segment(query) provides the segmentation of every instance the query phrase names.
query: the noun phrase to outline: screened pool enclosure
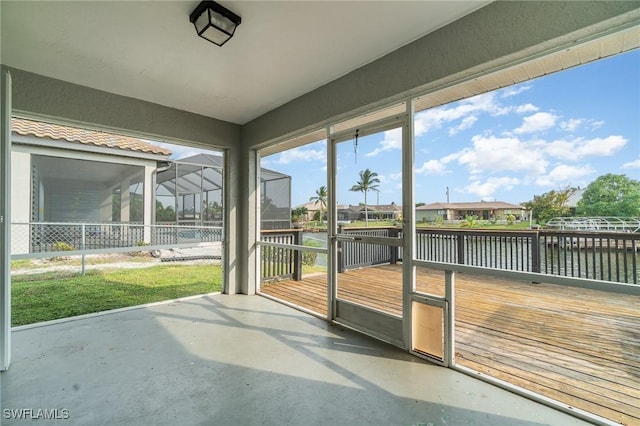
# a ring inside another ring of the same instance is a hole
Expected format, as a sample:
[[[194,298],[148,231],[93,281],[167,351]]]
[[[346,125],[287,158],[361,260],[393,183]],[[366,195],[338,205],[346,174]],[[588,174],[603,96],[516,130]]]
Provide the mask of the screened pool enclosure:
[[[223,210],[223,173],[224,161],[222,156],[213,154],[199,154],[172,162],[169,166],[157,173],[156,184],[156,209],[155,218],[157,224],[165,224],[174,223],[178,225],[199,226],[221,226]],[[291,177],[273,170],[262,168],[261,173],[261,229],[286,229],[291,227]]]
[[[156,178],[156,189],[155,218],[157,224],[170,223],[193,226],[197,225],[222,226],[223,189],[223,156],[208,154],[199,154],[194,156],[173,162],[167,167],[159,171]]]

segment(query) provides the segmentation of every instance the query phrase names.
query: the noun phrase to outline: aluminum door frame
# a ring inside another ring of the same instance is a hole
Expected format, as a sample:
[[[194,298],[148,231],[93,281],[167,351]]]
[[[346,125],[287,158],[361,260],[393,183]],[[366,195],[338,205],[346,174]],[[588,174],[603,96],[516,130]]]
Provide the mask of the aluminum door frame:
[[[336,198],[337,154],[336,145],[353,139],[357,133],[360,138],[398,128],[402,128],[403,220],[405,228],[413,219],[413,209],[406,206],[413,206],[413,155],[412,140],[413,126],[410,113],[413,104],[409,101],[404,113],[392,116],[358,127],[331,134],[328,139],[328,161],[327,168],[329,195],[329,247],[330,255],[329,312],[328,319],[343,324],[372,336],[406,349],[410,347],[411,326],[410,321],[410,291],[414,286],[414,275],[410,260],[413,255],[414,238],[409,237],[409,233],[404,232],[401,238],[383,237],[351,236],[337,233],[337,202]],[[338,277],[337,268],[337,241],[355,241],[367,244],[382,244],[403,247],[403,256],[409,260],[403,263],[402,273],[403,307],[402,319],[391,315],[347,301],[339,300],[337,296]],[[369,322],[377,325],[385,330],[363,327],[361,322]],[[352,322],[350,318],[361,318],[365,321]],[[349,312],[349,319],[341,315]],[[415,225],[408,226],[412,231]],[[409,150],[409,155],[405,154]]]
[[[0,119],[1,123],[0,144],[0,371],[6,371],[9,367],[11,356],[11,275],[10,271],[11,259],[11,213],[10,209],[11,189],[11,76],[8,70],[1,70],[0,103]]]

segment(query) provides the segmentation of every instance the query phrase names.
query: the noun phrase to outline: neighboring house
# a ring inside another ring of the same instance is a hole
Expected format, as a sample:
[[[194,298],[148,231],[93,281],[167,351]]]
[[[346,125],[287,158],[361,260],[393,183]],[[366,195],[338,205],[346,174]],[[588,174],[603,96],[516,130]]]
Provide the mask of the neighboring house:
[[[571,216],[576,216],[577,205],[578,203],[582,198],[585,191],[585,189],[578,188],[574,190],[573,190],[570,195],[567,201],[567,206],[569,207],[570,215]]]
[[[500,219],[512,214],[518,219],[526,218],[526,209],[522,206],[497,201],[495,202],[478,202],[456,203],[433,203],[417,207],[415,213],[415,218],[416,222],[431,222],[435,221],[439,218],[445,221],[463,220],[467,216],[476,216],[481,219],[485,220]]]
[[[314,220],[316,213],[322,209],[323,213],[323,219],[327,212],[327,208],[322,206],[318,200],[314,202],[308,202],[301,205],[297,206],[297,208],[306,208],[307,210],[306,216],[300,218],[305,222]]]
[[[12,223],[47,222],[84,222],[101,223],[108,222],[149,224],[153,223],[154,199],[153,179],[157,168],[166,165],[172,152],[135,138],[23,119],[13,118],[12,123],[12,180],[11,205]],[[12,241],[12,254],[29,253],[29,237],[16,236]]]
[[[366,209],[366,214],[369,221],[381,220],[390,221],[402,219],[402,207],[395,204],[394,202],[389,205],[368,205]],[[350,222],[357,221],[365,221],[365,205],[349,205],[347,206],[338,206],[337,213],[338,221],[346,221]]]

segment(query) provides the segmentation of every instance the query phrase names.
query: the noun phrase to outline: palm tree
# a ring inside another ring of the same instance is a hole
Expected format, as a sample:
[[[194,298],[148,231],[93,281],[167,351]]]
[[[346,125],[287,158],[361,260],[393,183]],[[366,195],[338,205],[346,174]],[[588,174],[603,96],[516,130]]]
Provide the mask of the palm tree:
[[[364,192],[365,218],[365,222],[368,227],[368,216],[367,195],[368,191],[374,191],[379,192],[379,189],[378,189],[380,181],[377,176],[379,175],[375,172],[371,172],[368,168],[359,172],[360,180],[349,190],[356,192]]]
[[[304,222],[307,216],[308,210],[306,207],[302,206],[296,208],[292,210],[292,221],[295,222]]]
[[[328,192],[326,186],[322,185],[319,189],[316,190],[316,195],[311,197],[310,197],[309,201],[315,203],[320,203],[320,213],[319,218],[322,222],[322,214],[327,205],[328,196]]]

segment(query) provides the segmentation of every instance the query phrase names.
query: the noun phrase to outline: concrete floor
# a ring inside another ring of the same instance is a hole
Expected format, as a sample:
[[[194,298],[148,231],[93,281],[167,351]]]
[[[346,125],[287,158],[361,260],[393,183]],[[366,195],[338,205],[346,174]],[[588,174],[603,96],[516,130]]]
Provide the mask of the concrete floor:
[[[42,420],[44,424],[87,425],[343,425],[585,425],[580,420],[457,372],[427,363],[396,348],[323,321],[259,296],[208,295],[202,297],[36,327],[24,328],[13,332],[13,360],[9,371],[1,374],[2,424],[33,424],[33,420],[11,420],[9,409],[21,409],[58,409],[59,418],[68,415],[68,420]]]

